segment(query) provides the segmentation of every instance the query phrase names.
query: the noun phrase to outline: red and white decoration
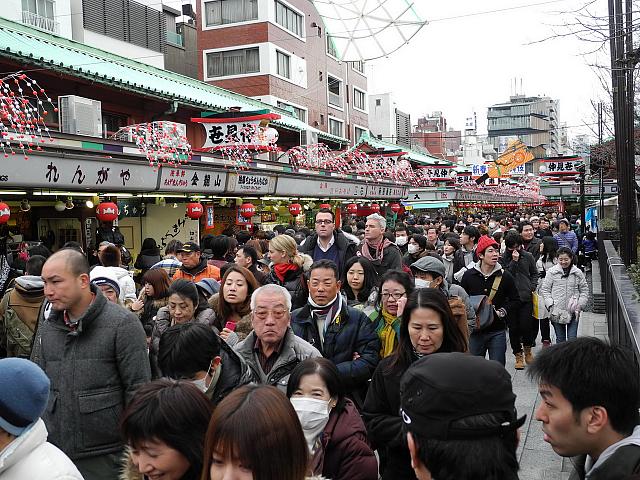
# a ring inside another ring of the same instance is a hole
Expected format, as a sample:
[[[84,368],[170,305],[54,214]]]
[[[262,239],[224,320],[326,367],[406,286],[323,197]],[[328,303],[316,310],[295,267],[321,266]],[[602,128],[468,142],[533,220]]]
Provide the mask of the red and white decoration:
[[[391,211],[396,214],[401,211],[402,206],[397,203],[393,203],[389,205]]]
[[[298,203],[292,203],[294,204],[290,204],[288,208],[289,212],[292,216],[299,216],[302,211],[302,205]]]
[[[2,202],[1,204],[0,202],[0,224],[4,224],[8,222],[11,213],[10,208],[6,203]]]
[[[189,203],[188,205],[187,203],[186,214],[187,216],[192,219],[198,219],[202,216],[204,212],[204,208],[202,204],[198,203]]]
[[[370,208],[373,213],[380,213],[380,205],[376,203],[372,203],[374,204],[371,204]]]
[[[250,219],[255,215],[256,211],[255,207],[253,204],[249,203],[244,203],[239,207],[239,211],[241,216],[246,219]]]
[[[118,217],[118,207],[116,203],[110,202],[103,202],[98,205],[96,209],[96,216],[100,221],[107,222],[111,222],[115,221]]]
[[[349,215],[356,215],[358,211],[358,207],[357,204],[352,203],[347,205],[346,210]]]

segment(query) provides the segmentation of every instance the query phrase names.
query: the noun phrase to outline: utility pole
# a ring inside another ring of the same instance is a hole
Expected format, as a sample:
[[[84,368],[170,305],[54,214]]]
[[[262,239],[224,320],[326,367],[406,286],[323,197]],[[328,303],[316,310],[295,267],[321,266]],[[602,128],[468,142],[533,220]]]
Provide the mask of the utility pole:
[[[600,163],[599,174],[599,204],[597,220],[598,220],[598,232],[600,229],[600,221],[604,215],[604,185],[603,180],[604,162],[602,157],[599,162]],[[598,145],[602,145],[603,139],[603,106],[602,102],[598,102]]]

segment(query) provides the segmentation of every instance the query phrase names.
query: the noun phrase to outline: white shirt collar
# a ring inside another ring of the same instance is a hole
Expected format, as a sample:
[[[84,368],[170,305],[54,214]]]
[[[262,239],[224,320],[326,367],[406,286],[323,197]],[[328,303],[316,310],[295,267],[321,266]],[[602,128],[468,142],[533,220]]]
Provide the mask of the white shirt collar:
[[[325,248],[321,245],[320,238],[319,236],[318,238],[317,245],[322,251],[326,253],[333,245],[335,242],[335,237],[336,236],[332,235],[330,240],[326,248]]]

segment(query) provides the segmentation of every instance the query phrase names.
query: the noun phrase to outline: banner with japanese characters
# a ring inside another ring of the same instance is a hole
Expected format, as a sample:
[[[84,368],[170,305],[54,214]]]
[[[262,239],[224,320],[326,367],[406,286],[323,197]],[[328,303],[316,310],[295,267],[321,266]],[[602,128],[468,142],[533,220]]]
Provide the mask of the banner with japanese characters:
[[[444,166],[440,167],[436,166],[437,167],[421,167],[420,171],[425,173],[431,180],[438,181],[452,181],[453,179],[451,176],[454,166]]]
[[[191,118],[192,122],[201,124],[205,130],[205,142],[200,149],[206,150],[217,149],[229,146],[241,146],[256,148],[267,147],[277,139],[277,131],[267,128],[270,120],[279,119],[281,115],[260,111],[256,112],[242,112],[242,116],[237,112],[231,112],[224,114],[211,115],[204,118]]]
[[[546,171],[542,175],[546,176],[575,175],[579,173],[577,167],[581,165],[583,160],[581,157],[569,157],[563,158],[558,157],[551,159],[545,159],[542,164],[546,167]]]

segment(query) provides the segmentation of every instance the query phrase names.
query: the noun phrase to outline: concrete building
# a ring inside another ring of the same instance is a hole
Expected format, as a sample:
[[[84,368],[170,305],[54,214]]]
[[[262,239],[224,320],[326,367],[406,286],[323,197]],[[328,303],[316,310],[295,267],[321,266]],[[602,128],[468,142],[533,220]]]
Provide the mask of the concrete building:
[[[414,127],[412,135],[412,143],[419,145],[426,149],[433,155],[453,161],[456,161],[456,157],[462,144],[462,132],[447,126],[447,121],[441,111],[434,111],[429,116],[425,116],[418,119],[418,123]]]
[[[547,97],[534,96],[530,97],[518,94],[510,97],[509,102],[496,104],[489,107],[487,115],[488,121],[488,137],[492,145],[499,152],[503,151],[510,139],[518,138],[528,146],[537,158],[548,156],[556,156],[560,151],[558,101]]]
[[[398,109],[391,93],[383,93],[369,95],[369,129],[372,135],[380,140],[411,148],[411,119],[409,114]]]
[[[354,143],[368,127],[367,79],[363,62],[339,62],[333,42],[312,2],[304,0],[199,0],[196,3],[200,78],[207,82],[288,110],[300,120],[329,133],[348,138]]]

